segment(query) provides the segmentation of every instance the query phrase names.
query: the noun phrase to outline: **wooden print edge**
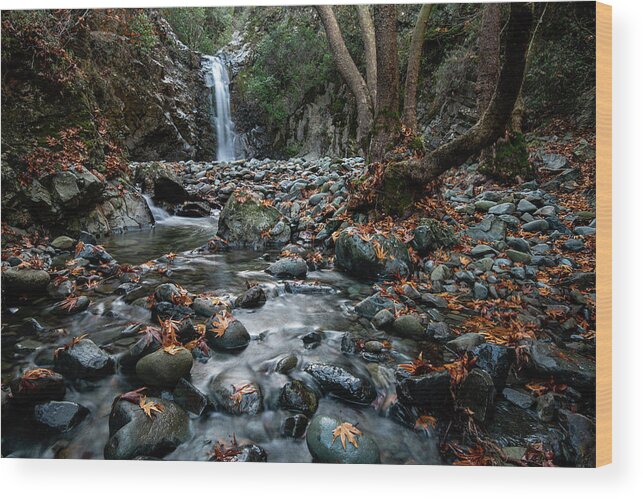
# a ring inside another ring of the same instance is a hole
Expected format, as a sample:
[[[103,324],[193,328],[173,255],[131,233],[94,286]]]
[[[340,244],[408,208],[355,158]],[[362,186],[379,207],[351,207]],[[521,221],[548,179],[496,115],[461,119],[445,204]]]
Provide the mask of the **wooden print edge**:
[[[597,202],[596,206],[597,228],[597,239],[596,252],[597,270],[596,375],[596,466],[602,466],[612,462],[612,236],[612,142],[612,6],[596,2],[596,159]]]

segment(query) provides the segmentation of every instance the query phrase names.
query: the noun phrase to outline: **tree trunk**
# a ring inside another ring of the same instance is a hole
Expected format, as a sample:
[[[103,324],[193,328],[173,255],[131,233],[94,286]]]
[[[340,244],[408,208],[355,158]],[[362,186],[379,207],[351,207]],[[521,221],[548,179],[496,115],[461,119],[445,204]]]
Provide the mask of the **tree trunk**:
[[[371,141],[370,160],[375,162],[383,160],[384,156],[394,145],[394,139],[399,132],[399,76],[397,50],[397,5],[388,5],[376,4],[374,8],[375,34],[377,58],[377,97],[373,140]]]
[[[417,90],[422,51],[425,36],[433,6],[433,4],[424,4],[419,13],[413,33],[409,52],[405,84],[404,101],[402,123],[413,131],[417,129]]]
[[[504,62],[498,78],[492,98],[479,120],[463,135],[441,146],[422,158],[405,161],[389,165],[384,176],[384,184],[394,182],[401,193],[413,192],[413,199],[422,195],[424,186],[452,167],[460,165],[471,156],[480,152],[483,148],[491,145],[505,133],[505,129],[520,91],[523,79],[527,49],[529,41],[532,18],[531,9],[524,3],[511,3],[509,20],[507,26]],[[381,192],[390,191],[385,184]]]
[[[338,24],[331,6],[325,5],[318,5],[316,9],[324,27],[333,59],[340,74],[348,86],[356,101],[358,118],[357,141],[365,147],[370,133],[373,121],[373,108],[367,85],[354,62],[346,46]]]
[[[477,102],[478,115],[481,116],[491,100],[500,69],[500,42],[501,20],[501,4],[485,4],[480,27],[478,43],[478,74],[476,88],[478,97]],[[481,165],[486,165],[494,161],[491,146],[481,151],[479,161]]]
[[[367,84],[373,106],[375,105],[377,93],[377,57],[375,37],[375,29],[369,6],[365,5],[357,5],[357,10],[360,29],[363,41]]]

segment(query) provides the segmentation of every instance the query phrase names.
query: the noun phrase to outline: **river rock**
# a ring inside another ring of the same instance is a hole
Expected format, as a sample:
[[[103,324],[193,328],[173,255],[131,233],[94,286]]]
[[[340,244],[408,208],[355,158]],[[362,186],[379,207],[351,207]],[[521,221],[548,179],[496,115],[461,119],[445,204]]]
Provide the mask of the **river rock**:
[[[72,301],[68,302],[64,300],[53,305],[52,309],[52,313],[59,315],[72,315],[87,310],[91,302],[90,298],[83,295],[78,297]]]
[[[468,374],[460,386],[457,395],[456,403],[461,407],[468,408],[473,414],[473,418],[480,423],[485,423],[493,416],[494,402],[496,393],[493,381],[490,375],[486,372],[477,368],[473,368]]]
[[[175,353],[171,354],[162,349],[141,358],[136,365],[136,373],[139,378],[145,385],[159,387],[174,388],[180,379],[189,376],[193,363],[193,357],[189,350],[182,347],[177,347]]]
[[[66,401],[50,401],[34,406],[34,419],[41,425],[45,426],[48,430],[61,433],[69,431],[80,423],[89,414],[89,410],[85,407],[74,402]]]
[[[96,265],[107,264],[114,262],[113,257],[103,248],[101,246],[89,244],[83,244],[81,248],[78,249],[75,254],[75,259],[83,259],[88,261],[92,264]]]
[[[280,431],[281,435],[285,437],[297,439],[302,438],[305,434],[309,421],[308,417],[303,414],[295,414],[284,419],[281,426]]]
[[[100,348],[90,339],[82,339],[76,344],[66,349],[59,350],[56,356],[54,362],[56,370],[72,378],[96,378],[105,376],[114,372],[114,362],[113,358]]]
[[[75,244],[75,240],[70,237],[62,235],[56,238],[51,242],[51,246],[56,249],[61,250],[67,250],[72,248]]]
[[[295,412],[299,412],[309,416],[315,413],[317,409],[318,403],[317,395],[299,380],[293,380],[282,387],[279,398],[280,406],[284,409],[291,410]]]
[[[401,337],[413,339],[421,339],[426,337],[426,329],[423,325],[418,315],[414,314],[408,314],[397,317],[392,324],[392,329],[395,334]]]
[[[125,400],[119,400],[114,403],[109,420],[109,439],[104,450],[104,458],[122,460],[145,456],[150,457],[162,458],[188,439],[190,435],[189,416],[183,409],[173,402],[149,396],[146,400],[163,406],[162,412],[153,412],[152,417],[148,417],[138,405]]]
[[[250,376],[243,373],[225,371],[212,379],[209,384],[209,392],[217,407],[230,414],[237,415],[242,414],[255,415],[263,411],[263,396],[259,386]]]
[[[413,231],[413,239],[411,242],[412,248],[422,256],[426,256],[429,252],[434,251],[440,248],[447,248],[454,245],[456,241],[452,228],[434,219],[424,218],[419,221],[418,225]]]
[[[308,267],[305,261],[299,257],[286,257],[280,259],[269,266],[266,270],[266,272],[277,277],[302,279],[306,277]]]
[[[211,318],[206,323],[206,340],[209,346],[216,350],[238,350],[247,347],[251,339],[250,335],[244,325],[239,321],[235,319],[230,322],[222,336],[217,336],[213,329],[217,323],[216,318]]]
[[[10,268],[2,272],[2,287],[3,291],[11,295],[28,294],[39,294],[45,292],[50,281],[50,276],[46,271],[42,270],[24,269]]]
[[[382,277],[408,276],[412,267],[408,251],[405,245],[393,236],[385,237],[381,235],[375,235],[369,240],[364,240],[354,227],[348,227],[341,232],[335,244],[335,264],[340,268],[354,275],[371,278]],[[381,254],[377,255],[379,250]]]
[[[497,391],[501,393],[504,388],[512,361],[513,355],[507,347],[491,343],[485,343],[473,349],[472,354],[477,357],[475,366],[481,369],[489,374],[493,380]]]
[[[493,242],[505,239],[504,238],[506,233],[506,223],[493,215],[488,215],[478,224],[467,229],[466,230],[466,234],[474,240],[474,242]]]
[[[536,233],[548,231],[550,227],[549,222],[541,219],[537,219],[523,224],[522,229],[527,232],[532,232]]]
[[[576,387],[591,389],[595,388],[596,371],[595,370],[595,362],[571,351],[563,351],[552,343],[547,343],[539,341],[534,343],[530,349],[530,362],[529,367],[531,371],[543,378],[548,379],[552,377],[557,381],[563,383]]]
[[[187,411],[199,416],[203,413],[210,404],[208,397],[197,388],[184,378],[180,378],[172,393],[174,401]]]
[[[306,435],[306,442],[314,462],[345,464],[380,464],[380,451],[374,440],[367,435],[355,435],[357,447],[346,440],[346,448],[343,447],[339,437],[334,438],[333,432],[343,421],[327,416],[315,416],[309,426]]]
[[[291,236],[290,223],[275,207],[262,205],[260,199],[248,192],[234,193],[228,200],[220,215],[217,235],[225,240],[231,245],[241,247],[263,247],[267,245],[273,245],[282,246],[290,241]]]
[[[596,463],[596,433],[595,424],[588,418],[582,415],[566,410],[559,410],[559,420],[566,431],[567,436],[566,442],[571,452],[571,461],[578,467],[595,467]]]
[[[355,312],[359,315],[368,319],[373,319],[378,312],[385,309],[392,311],[398,307],[393,301],[377,293],[364,299],[355,306]]]
[[[173,170],[170,165],[166,165],[159,163],[153,162],[145,164],[137,168],[135,181],[142,186],[143,192],[151,194],[155,201],[163,201],[174,204],[183,202],[187,200],[189,196],[180,179]]]
[[[397,380],[396,387],[396,392],[399,399],[402,403],[418,407],[425,407],[438,411],[443,411],[452,406],[451,391],[450,393],[451,379],[448,371],[436,371],[430,373],[418,376],[406,376]]]
[[[451,330],[449,326],[444,322],[431,322],[427,325],[424,337],[430,339],[434,341],[445,342],[450,340],[454,338],[454,334]]]
[[[387,309],[383,309],[378,312],[375,315],[372,319],[372,322],[375,327],[379,329],[385,329],[392,325],[395,320],[395,317],[393,313]]]
[[[51,400],[63,400],[66,390],[65,383],[62,375],[52,371],[42,373],[42,377],[31,377],[23,375],[12,380],[10,384],[12,400],[18,403],[33,403]]]
[[[235,300],[235,306],[239,308],[257,308],[262,306],[266,301],[266,296],[265,292],[261,286],[256,285],[249,288],[241,295]]]
[[[344,400],[360,404],[370,404],[376,397],[376,392],[374,387],[370,380],[355,375],[342,367],[330,364],[312,363],[305,366],[305,371],[312,376],[319,385],[323,392]]]

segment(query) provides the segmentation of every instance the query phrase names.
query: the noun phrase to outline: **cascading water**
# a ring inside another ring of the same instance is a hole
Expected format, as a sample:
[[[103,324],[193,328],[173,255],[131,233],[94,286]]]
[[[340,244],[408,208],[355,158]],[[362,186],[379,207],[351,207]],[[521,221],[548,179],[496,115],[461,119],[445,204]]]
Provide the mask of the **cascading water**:
[[[215,56],[206,56],[205,73],[206,86],[210,89],[210,97],[211,119],[212,125],[216,133],[217,143],[216,159],[219,161],[231,161],[235,159],[235,137],[234,124],[231,118],[229,85],[230,83],[227,69],[222,59]]]
[[[153,216],[155,222],[159,222],[166,219],[170,217],[170,214],[165,210],[155,205],[153,201],[149,195],[143,194],[144,199],[145,199],[150,210]]]

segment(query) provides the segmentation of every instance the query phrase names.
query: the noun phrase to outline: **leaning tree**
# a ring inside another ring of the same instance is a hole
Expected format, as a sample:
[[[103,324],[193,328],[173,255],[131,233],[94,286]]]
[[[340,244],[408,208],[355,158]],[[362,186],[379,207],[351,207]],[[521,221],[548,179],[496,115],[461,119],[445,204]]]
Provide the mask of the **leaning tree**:
[[[331,6],[318,6],[317,11],[324,27],[334,61],[340,73],[356,100],[358,119],[357,140],[363,144],[367,142],[370,162],[382,162],[387,152],[396,147],[402,125],[414,132],[416,125],[415,108],[420,59],[431,7],[425,4],[420,11],[413,33],[406,76],[404,99],[400,106],[400,78],[397,55],[397,6],[377,4],[373,8],[373,18],[365,6],[357,12],[365,48],[366,80],[362,77],[345,44]],[[399,213],[424,194],[426,185],[452,167],[460,165],[473,155],[492,145],[504,133],[521,90],[532,21],[532,10],[526,3],[511,3],[508,22],[505,27],[503,63],[487,100],[476,123],[462,135],[444,144],[420,158],[388,163],[379,171],[376,180],[363,184],[373,191],[368,195],[387,211]]]

